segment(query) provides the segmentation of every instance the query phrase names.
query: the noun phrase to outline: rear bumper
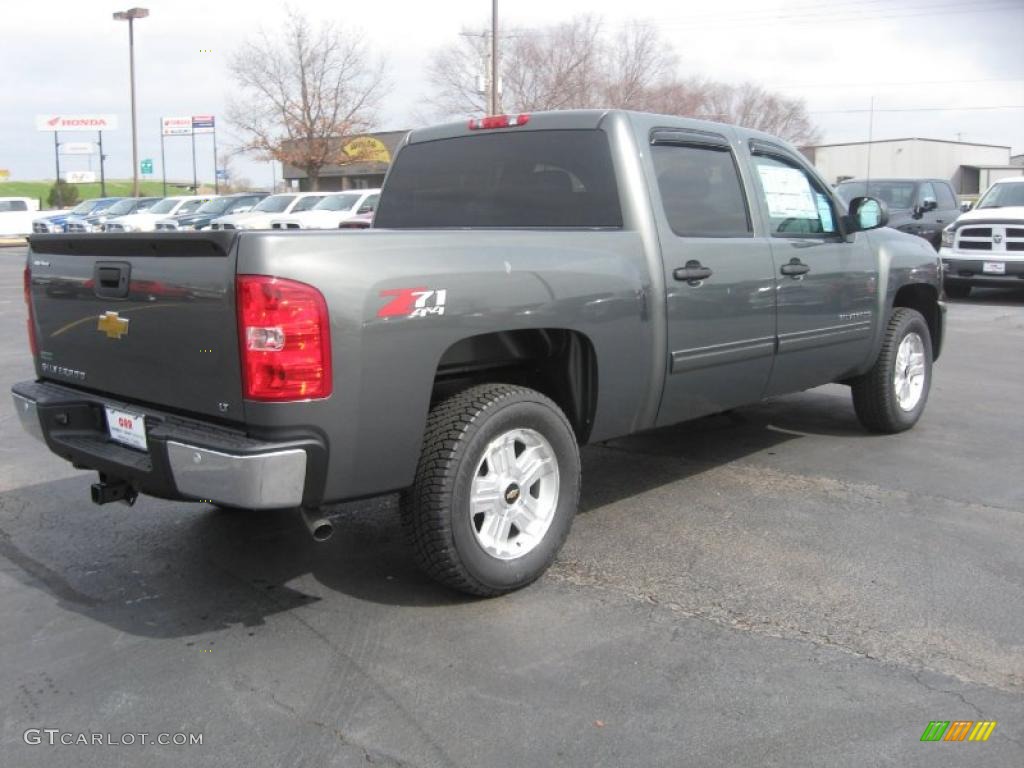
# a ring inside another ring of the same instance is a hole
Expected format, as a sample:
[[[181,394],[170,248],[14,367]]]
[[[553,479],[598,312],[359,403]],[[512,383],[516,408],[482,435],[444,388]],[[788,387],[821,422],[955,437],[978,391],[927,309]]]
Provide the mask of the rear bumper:
[[[90,469],[130,483],[137,491],[162,498],[204,501],[248,509],[272,509],[319,505],[323,482],[313,482],[326,464],[326,447],[314,436],[276,441],[254,439],[240,431],[94,395],[47,382],[18,383],[11,389],[15,407],[24,430],[45,442],[50,450],[79,468]],[[106,404],[144,415],[148,450],[144,452],[123,446],[108,439],[105,412]]]

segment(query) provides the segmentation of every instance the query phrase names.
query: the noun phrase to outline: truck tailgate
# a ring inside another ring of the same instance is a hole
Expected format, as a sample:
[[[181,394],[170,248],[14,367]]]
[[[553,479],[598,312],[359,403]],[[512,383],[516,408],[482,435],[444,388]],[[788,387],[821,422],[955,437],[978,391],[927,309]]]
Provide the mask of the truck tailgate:
[[[28,259],[29,286],[38,343],[37,372],[39,377],[128,400],[235,422],[243,420],[242,391],[235,308],[235,263],[234,232],[215,233],[87,235],[74,237],[51,235],[31,237]]]

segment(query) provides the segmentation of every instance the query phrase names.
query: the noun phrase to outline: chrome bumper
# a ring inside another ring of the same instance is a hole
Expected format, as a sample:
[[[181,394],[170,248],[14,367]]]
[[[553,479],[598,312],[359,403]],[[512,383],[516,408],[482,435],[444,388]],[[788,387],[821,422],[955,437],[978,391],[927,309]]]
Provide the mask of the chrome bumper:
[[[34,437],[45,442],[36,404],[34,401],[12,392],[14,406],[22,426],[25,431]]]
[[[167,441],[167,456],[175,484],[181,494],[247,509],[269,509],[301,506],[306,473],[306,451],[295,449],[253,455],[233,455],[172,441]]]
[[[263,453],[233,454],[168,439],[150,442],[150,451],[155,454],[165,450],[173,486],[181,496],[246,509],[275,509],[301,506],[306,478],[307,454],[304,449],[289,447]],[[29,434],[45,443],[46,437],[36,401],[12,391],[13,402],[22,426]],[[103,443],[103,436],[98,434],[97,439]]]

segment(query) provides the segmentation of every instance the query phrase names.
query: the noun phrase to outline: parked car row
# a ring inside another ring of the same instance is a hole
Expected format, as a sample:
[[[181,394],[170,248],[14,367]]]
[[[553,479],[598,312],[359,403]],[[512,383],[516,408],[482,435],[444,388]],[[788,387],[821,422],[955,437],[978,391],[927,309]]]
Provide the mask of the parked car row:
[[[357,216],[372,216],[376,208],[380,195],[380,189],[362,190],[328,194],[323,197],[310,209],[291,213],[271,220],[271,229],[332,229],[340,227]]]
[[[156,231],[198,231],[208,228],[215,219],[225,216],[246,213],[268,196],[264,193],[241,193],[209,199],[193,211],[180,212],[173,216],[162,219],[156,222]]]
[[[216,196],[185,195],[141,198],[101,198],[85,201],[67,211],[58,211],[35,217],[30,230],[35,234],[111,232],[183,231],[245,229],[315,229],[370,226],[379,196],[379,188],[344,192],[300,192],[269,195],[255,192]]]

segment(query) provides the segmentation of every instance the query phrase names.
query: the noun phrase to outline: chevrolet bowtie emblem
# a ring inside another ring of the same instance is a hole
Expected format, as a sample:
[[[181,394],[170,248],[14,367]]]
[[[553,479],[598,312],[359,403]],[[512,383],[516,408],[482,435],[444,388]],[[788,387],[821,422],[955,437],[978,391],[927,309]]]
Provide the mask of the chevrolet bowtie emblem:
[[[128,334],[129,326],[129,319],[120,317],[116,311],[108,311],[99,317],[97,326],[97,330],[106,334],[108,338],[115,339],[119,339]]]

